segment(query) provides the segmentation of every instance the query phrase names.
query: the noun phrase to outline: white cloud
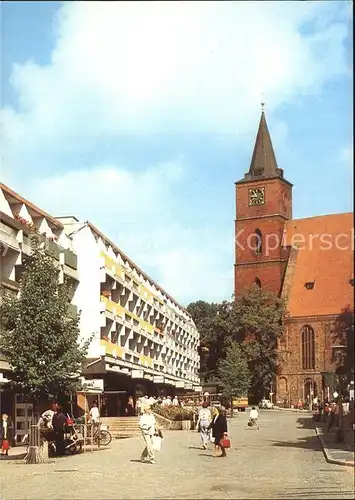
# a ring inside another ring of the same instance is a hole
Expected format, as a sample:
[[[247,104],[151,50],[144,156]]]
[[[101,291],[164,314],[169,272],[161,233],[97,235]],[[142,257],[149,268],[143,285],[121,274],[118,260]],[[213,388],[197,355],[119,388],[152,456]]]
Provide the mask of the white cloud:
[[[19,95],[20,113],[14,114],[8,109],[5,114],[5,130],[8,136],[22,141],[35,138],[43,141],[54,137],[80,134],[85,136],[124,132],[143,133],[175,131],[202,131],[233,132],[248,129],[264,92],[270,110],[299,94],[319,91],[327,80],[346,71],[343,42],[347,34],[346,25],[335,21],[327,17],[329,2],[258,2],[172,2],[70,2],[64,4],[58,17],[58,40],[49,65],[39,66],[32,62],[14,67],[12,82]],[[298,33],[301,23],[316,21],[320,16],[323,20],[316,32],[303,36]]]
[[[55,215],[79,215],[84,220],[88,219],[96,225],[142,268],[184,304],[202,296],[207,300],[225,299],[231,297],[232,263],[227,261],[233,249],[232,232],[229,239],[218,239],[218,232],[202,228],[196,231],[182,226],[177,220],[178,213],[172,211],[171,196],[173,191],[184,178],[184,172],[181,160],[147,168],[142,173],[133,173],[121,168],[104,166],[96,169],[69,172],[60,177],[47,178],[33,182],[27,188],[32,194],[32,201]],[[218,272],[216,268],[216,262],[227,255],[226,271]]]
[[[321,92],[324,85],[335,76],[347,74],[343,43],[349,28],[339,3],[333,2],[100,2],[65,2],[58,15],[56,44],[49,65],[41,66],[32,61],[14,67],[11,79],[18,96],[17,111],[9,108],[2,110],[3,141],[2,158],[8,174],[10,168],[32,181],[25,185],[25,195],[53,214],[78,213],[84,219],[90,219],[112,238],[144,268],[150,268],[156,279],[181,301],[203,298],[214,300],[230,297],[233,285],[233,235],[211,233],[207,221],[202,229],[194,232],[179,223],[179,212],[174,203],[176,189],[182,188],[185,166],[182,159],[151,167],[147,165],[137,174],[113,161],[109,166],[100,154],[100,140],[127,134],[142,134],[159,133],[236,133],[240,137],[254,128],[262,92],[265,96],[269,116],[282,104],[297,99],[302,95]],[[76,164],[81,147],[93,144],[94,168]],[[54,172],[55,159],[73,149],[72,161],[65,155],[65,173],[61,177]],[[287,137],[287,127],[280,123],[274,142]],[[308,33],[301,35],[300,29],[307,22]],[[135,193],[133,204],[131,199],[132,185]],[[43,163],[47,169],[43,179]]]

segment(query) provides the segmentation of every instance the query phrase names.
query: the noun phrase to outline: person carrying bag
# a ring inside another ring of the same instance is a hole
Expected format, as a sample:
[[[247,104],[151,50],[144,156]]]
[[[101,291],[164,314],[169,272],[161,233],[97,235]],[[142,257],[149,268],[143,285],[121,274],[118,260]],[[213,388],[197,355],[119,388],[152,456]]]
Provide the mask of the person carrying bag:
[[[227,434],[227,421],[223,407],[219,410],[218,408],[214,408],[214,416],[212,421],[210,425],[209,424],[209,429],[212,429],[212,437],[214,438],[215,450],[216,454],[218,447],[221,449],[222,453],[221,455],[215,455],[213,456],[226,457],[225,449],[231,447],[231,442]]]

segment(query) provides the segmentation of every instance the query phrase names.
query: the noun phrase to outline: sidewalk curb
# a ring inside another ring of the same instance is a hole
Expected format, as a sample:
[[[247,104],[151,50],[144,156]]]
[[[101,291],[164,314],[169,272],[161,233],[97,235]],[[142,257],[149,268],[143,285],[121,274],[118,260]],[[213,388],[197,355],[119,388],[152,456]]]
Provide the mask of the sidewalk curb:
[[[313,426],[315,427],[315,431],[320,441],[322,448],[323,453],[327,462],[331,464],[346,466],[355,468],[354,467],[354,461],[350,461],[340,460],[331,459],[328,453],[328,449],[324,441],[323,437],[319,432],[317,426]]]
[[[274,406],[275,411],[276,410],[283,411],[293,412],[297,412],[301,414],[310,413],[312,413],[311,410],[307,409],[304,409],[300,410],[296,408],[284,408],[276,406]]]

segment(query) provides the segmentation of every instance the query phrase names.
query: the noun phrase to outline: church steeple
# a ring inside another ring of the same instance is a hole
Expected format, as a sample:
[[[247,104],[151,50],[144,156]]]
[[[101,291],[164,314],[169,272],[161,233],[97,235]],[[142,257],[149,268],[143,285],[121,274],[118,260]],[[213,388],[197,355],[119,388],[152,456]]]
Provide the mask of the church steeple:
[[[276,159],[271,139],[266,120],[264,109],[262,109],[260,121],[257,134],[249,171],[249,172],[245,174],[243,181],[248,181],[263,178],[267,179],[277,177],[283,178],[283,170],[278,168]]]

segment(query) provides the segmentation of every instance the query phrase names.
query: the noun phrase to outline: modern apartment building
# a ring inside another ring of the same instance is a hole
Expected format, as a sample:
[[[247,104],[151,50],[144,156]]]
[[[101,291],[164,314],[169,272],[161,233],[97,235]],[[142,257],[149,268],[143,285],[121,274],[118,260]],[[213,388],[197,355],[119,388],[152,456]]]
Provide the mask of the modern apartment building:
[[[79,283],[75,295],[75,302],[81,312],[81,333],[84,338],[93,337],[89,353],[90,362],[85,377],[91,379],[92,385],[104,390],[104,413],[109,416],[123,415],[128,396],[136,397],[142,394],[156,395],[160,393],[173,394],[178,390],[198,390],[199,382],[199,356],[197,350],[199,343],[199,334],[192,319],[185,309],[143,271],[111,241],[89,222],[80,222],[74,217],[63,217],[58,219],[73,242],[73,247],[78,256]]]
[[[60,269],[60,281],[66,276],[75,291],[78,283],[77,256],[73,251],[71,238],[65,233],[63,224],[1,183],[0,184],[0,285],[3,292],[10,294],[18,294],[20,289],[19,280],[26,260],[30,254],[31,248],[29,239],[31,232],[35,231],[37,235],[52,253]],[[6,412],[14,416],[17,440],[20,440],[25,431],[25,421],[32,410],[32,406],[24,403],[20,395],[16,395],[7,388],[6,377],[10,370],[10,366],[0,353],[0,412]],[[72,305],[72,313],[77,312],[76,306]]]

